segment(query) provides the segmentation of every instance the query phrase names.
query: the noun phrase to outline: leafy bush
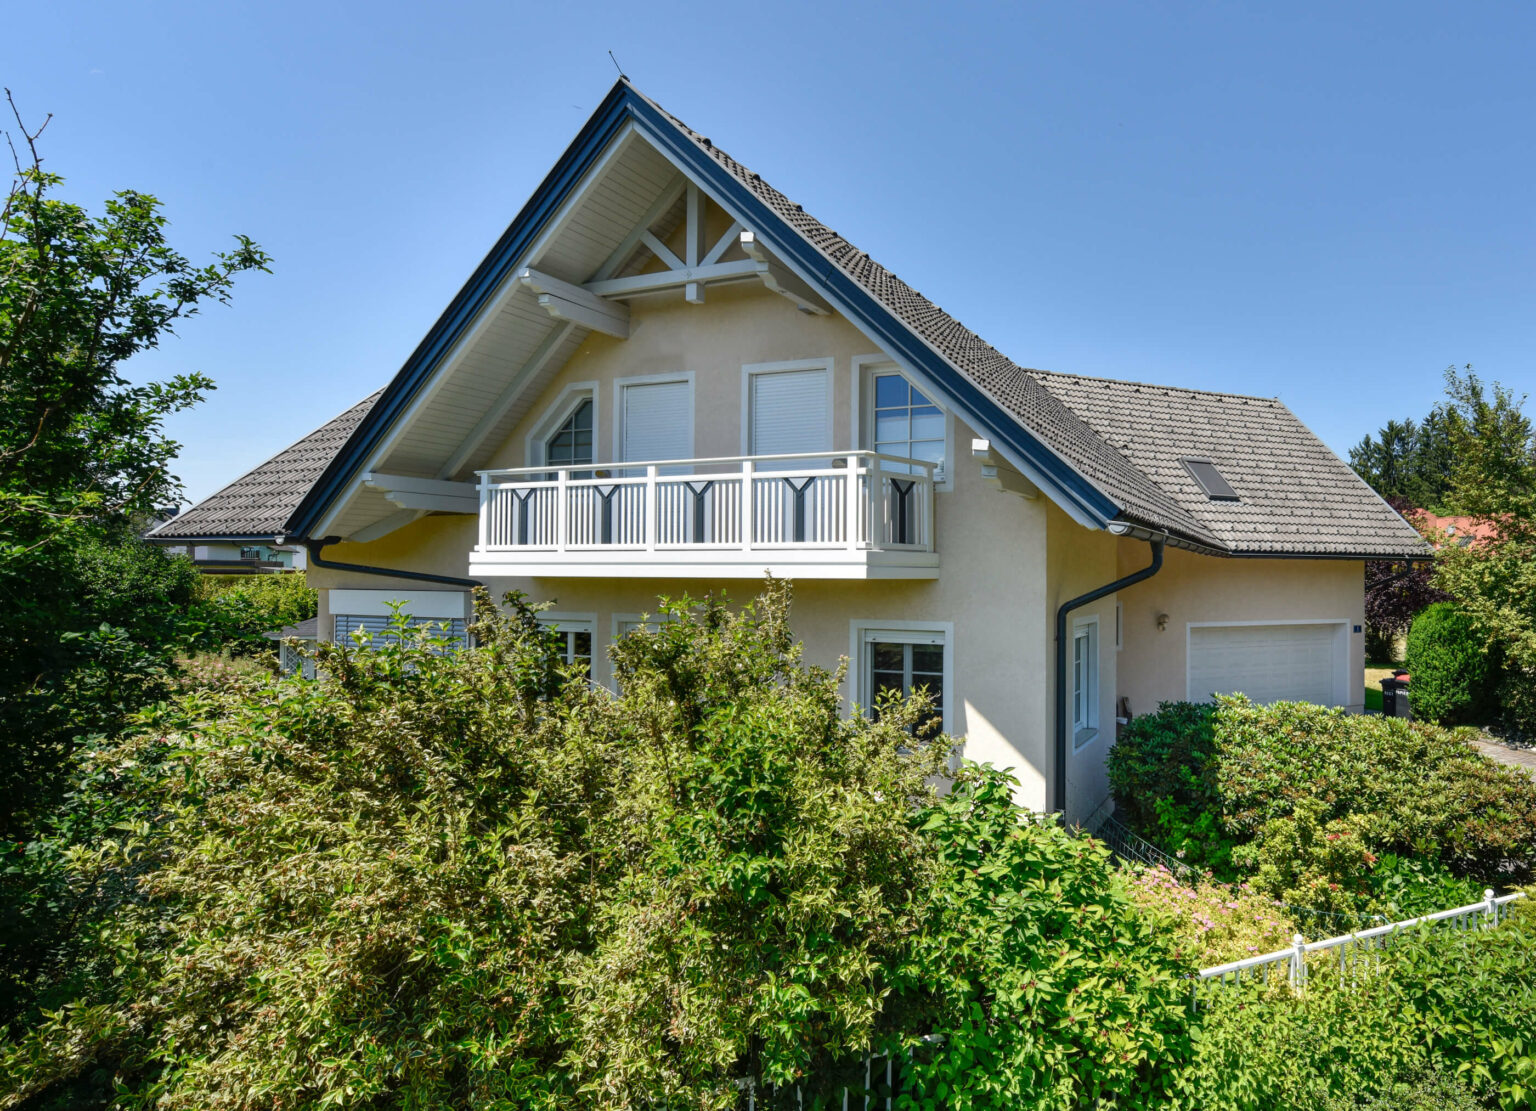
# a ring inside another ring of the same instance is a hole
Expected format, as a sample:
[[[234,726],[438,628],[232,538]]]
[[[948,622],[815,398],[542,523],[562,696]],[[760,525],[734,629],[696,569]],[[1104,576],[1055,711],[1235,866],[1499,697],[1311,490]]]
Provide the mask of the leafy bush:
[[[1303,815],[1313,832],[1272,827],[1272,835],[1293,848],[1272,850],[1278,883],[1283,857],[1321,834],[1325,848],[1331,821],[1358,830],[1368,852],[1434,860],[1458,875],[1487,883],[1519,882],[1536,864],[1536,785],[1520,771],[1487,760],[1459,734],[1425,723],[1358,715],[1294,702],[1259,707],[1239,698],[1225,698],[1212,705],[1165,704],[1158,713],[1131,721],[1107,757],[1118,811],[1153,840],[1165,845],[1190,844],[1186,859],[1206,865],[1226,860],[1234,870],[1220,877],[1231,878],[1258,867],[1268,823],[1295,818],[1300,807],[1315,802]],[[1199,838],[1214,823],[1220,836]],[[1246,847],[1233,857],[1230,842]]]
[[[270,648],[271,644],[261,634],[283,628],[315,616],[318,608],[318,592],[309,587],[304,571],[273,574],[238,576],[203,576],[198,590],[213,629],[204,646],[210,648],[224,648],[243,654]]]
[[[1536,673],[1511,665],[1506,670],[1498,689],[1498,699],[1502,721],[1507,727],[1528,738],[1536,738]]]
[[[1256,840],[1240,847],[1235,858],[1253,869],[1252,886],[1289,905],[1332,914],[1348,914],[1368,903],[1371,892],[1367,874],[1377,858],[1366,845],[1370,822],[1357,814],[1326,820],[1327,806],[1317,798],[1299,799],[1292,814],[1265,822]]]
[[[837,676],[801,665],[789,632],[787,587],[734,615],[715,602],[672,606],[674,620],[627,637],[612,649],[622,696],[596,691],[560,661],[554,638],[515,597],[504,615],[477,599],[476,649],[450,653],[402,619],[371,651],[322,645],[314,684],[232,674],[145,714],[132,734],[93,749],[83,767],[80,811],[92,820],[50,843],[57,868],[89,907],[78,953],[0,1053],[0,1105],[120,1088],[121,1102],[166,1107],[435,1106],[728,1108],[738,1099],[737,1077],[779,1086],[781,1103],[803,1085],[807,1107],[870,1045],[912,1056],[906,1084],[954,1106],[1074,1107],[1111,1091],[1144,1103],[1186,1056],[1182,964],[1128,901],[1101,846],[1021,813],[1003,774],[966,766],[944,799],[932,787],[952,756],[947,739],[913,737],[930,712],[923,699],[887,706],[879,722],[841,715]]]
[[[1373,904],[1389,919],[1397,921],[1455,907],[1468,905],[1483,899],[1484,887],[1480,883],[1452,873],[1436,860],[1386,853],[1376,861],[1368,876]]]
[[[1231,990],[1213,994],[1197,1014],[1195,1062],[1180,1075],[1176,1106],[1260,1111],[1278,1107],[1324,1111],[1365,1106],[1417,1109],[1497,1106],[1510,1109],[1530,1107],[1536,1086],[1536,1047],[1529,1037],[1536,1020],[1536,983],[1530,972],[1536,944],[1536,916],[1526,904],[1496,930],[1416,930],[1400,936],[1368,979],[1341,982],[1317,961],[1304,994]]]
[[[1289,947],[1298,928],[1274,901],[1253,891],[1248,884],[1222,884],[1206,878],[1193,883],[1182,882],[1164,867],[1136,869],[1128,879],[1132,902],[1174,936],[1176,955],[1197,967],[1207,967]]]
[[[1165,1089],[1189,1051],[1184,1022],[1188,989],[1181,973],[1193,966],[1150,917],[1136,913],[1101,843],[1070,835],[1052,820],[1025,816],[1012,801],[1013,780],[989,768],[966,768],[950,794],[932,806],[922,828],[937,850],[937,870],[921,927],[896,986],[897,1005],[904,1013],[899,1029],[937,1033],[944,1041],[914,1055],[904,1091],[923,1107],[1073,1109],[1114,1099],[1117,1106],[1145,1106],[1151,1094]]]
[[[1494,695],[1501,672],[1486,637],[1475,628],[1471,619],[1452,603],[1444,602],[1429,606],[1413,620],[1407,641],[1406,666],[1411,676],[1410,699],[1414,714],[1425,720],[1447,725],[1487,723],[1497,716]]]

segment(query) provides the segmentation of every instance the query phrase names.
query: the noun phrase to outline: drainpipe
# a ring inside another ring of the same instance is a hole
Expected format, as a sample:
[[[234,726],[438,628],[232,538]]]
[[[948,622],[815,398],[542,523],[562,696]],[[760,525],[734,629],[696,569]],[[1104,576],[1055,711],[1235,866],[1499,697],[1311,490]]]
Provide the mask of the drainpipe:
[[[1150,565],[1138,571],[1062,603],[1056,611],[1055,738],[1054,810],[1064,814],[1067,789],[1068,729],[1067,714],[1067,620],[1070,612],[1106,596],[1150,578],[1162,568],[1165,537],[1149,540],[1152,556]],[[1123,526],[1117,531],[1112,524],[1111,531],[1119,534],[1127,530]]]
[[[330,537],[322,539],[305,539],[301,541],[305,547],[311,564],[320,568],[442,584],[468,588],[480,587],[484,584],[478,580],[357,564],[331,561],[324,558],[321,554],[323,547],[339,542],[339,537]],[[294,542],[294,537],[281,538],[281,542]]]

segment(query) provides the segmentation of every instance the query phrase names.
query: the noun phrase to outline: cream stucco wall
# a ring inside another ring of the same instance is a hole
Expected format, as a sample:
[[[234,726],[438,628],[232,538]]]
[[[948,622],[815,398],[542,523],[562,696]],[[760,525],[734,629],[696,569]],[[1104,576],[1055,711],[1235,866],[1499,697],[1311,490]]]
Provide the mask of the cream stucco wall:
[[[929,622],[947,627],[952,686],[946,693],[950,731],[964,736],[967,757],[1013,770],[1021,804],[1039,810],[1050,804],[1055,610],[1060,603],[1146,565],[1148,546],[1079,527],[1044,497],[1029,500],[993,488],[969,456],[972,431],[954,419],[949,442],[949,486],[935,496],[936,538],[942,566],[935,580],[799,580],[792,620],[810,661],[831,668],[850,653],[855,623]],[[625,377],[691,373],[694,385],[693,457],[733,456],[743,452],[743,365],[798,360],[830,360],[833,373],[832,448],[858,447],[854,418],[860,359],[875,355],[871,343],[842,318],[810,316],[757,286],[710,289],[704,306],[687,305],[677,296],[633,303],[630,338],[624,342],[596,335],[585,342],[494,455],[494,466],[523,467],[578,383],[595,383],[597,463],[616,460],[615,385]],[[1098,734],[1068,747],[1069,819],[1086,820],[1108,796],[1103,762],[1114,737],[1117,697],[1128,696],[1136,713],[1150,711],[1161,700],[1184,697],[1184,622],[1313,616],[1361,622],[1364,571],[1358,562],[1217,559],[1169,550],[1165,571],[1148,583],[1075,612],[1071,621],[1098,619]],[[514,589],[555,604],[556,613],[588,615],[594,622],[594,679],[612,679],[605,650],[621,617],[655,611],[657,597],[723,592],[740,601],[754,592],[749,581],[549,577],[487,579],[495,596]],[[474,517],[430,516],[368,544],[340,543],[325,553],[330,560],[464,577],[477,532]],[[331,628],[328,588],[423,590],[452,588],[314,568],[310,580],[321,589],[321,635]],[[1362,638],[1352,635],[1353,702],[1359,704]],[[1124,603],[1124,649],[1115,650],[1116,601]],[[1158,612],[1171,614],[1168,634],[1154,628]]]
[[[851,651],[855,622],[878,626],[923,621],[947,626],[953,690],[946,693],[950,731],[966,737],[966,756],[1011,769],[1021,779],[1020,802],[1037,809],[1046,806],[1046,646],[1035,630],[1045,603],[1046,503],[1026,500],[987,485],[968,456],[972,431],[953,420],[949,452],[951,481],[935,496],[936,542],[943,563],[937,580],[797,581],[793,622],[810,662],[833,668]],[[590,337],[529,410],[529,416],[496,451],[493,466],[526,466],[553,413],[561,411],[573,384],[595,383],[597,462],[616,459],[615,384],[625,377],[693,373],[695,405],[693,454],[701,458],[742,453],[743,369],[748,364],[830,358],[833,372],[833,449],[855,446],[853,412],[860,358],[877,354],[867,339],[840,318],[808,316],[780,297],[749,286],[709,290],[707,305],[693,307],[676,298],[633,304],[630,340]],[[657,597],[718,591],[743,600],[755,590],[749,581],[547,577],[486,579],[496,597],[513,588],[555,604],[555,613],[589,615],[594,623],[594,679],[608,683],[612,675],[605,653],[619,618],[657,610]],[[477,528],[473,517],[433,515],[368,544],[338,544],[325,553],[331,560],[464,577]],[[310,577],[317,587],[418,590],[434,587],[355,573],[315,570]],[[321,634],[330,630],[330,608],[322,589]],[[857,677],[851,675],[845,695],[853,698]]]
[[[1125,647],[1120,654],[1120,689],[1137,715],[1155,710],[1159,701],[1183,699],[1186,693],[1188,627],[1191,623],[1289,621],[1346,622],[1348,627],[1348,708],[1357,712],[1363,709],[1364,636],[1355,629],[1363,627],[1364,569],[1360,561],[1312,559],[1221,559],[1170,548],[1162,572],[1122,593]],[[1119,571],[1125,575],[1148,562],[1147,544],[1124,540],[1119,543]],[[1165,630],[1157,629],[1158,614],[1168,614]]]

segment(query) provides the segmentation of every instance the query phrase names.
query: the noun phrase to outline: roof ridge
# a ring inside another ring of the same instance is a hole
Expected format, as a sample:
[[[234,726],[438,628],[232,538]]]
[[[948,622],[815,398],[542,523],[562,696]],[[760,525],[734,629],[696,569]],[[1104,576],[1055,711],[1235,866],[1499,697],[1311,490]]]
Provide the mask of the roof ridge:
[[[1278,396],[1268,397],[1231,391],[1212,390],[1117,378],[1038,368],[1025,368],[1031,375],[1075,379],[1091,382],[1101,382],[1110,384],[1204,396],[1210,396],[1245,401],[1257,401],[1273,405],[1285,405]]]

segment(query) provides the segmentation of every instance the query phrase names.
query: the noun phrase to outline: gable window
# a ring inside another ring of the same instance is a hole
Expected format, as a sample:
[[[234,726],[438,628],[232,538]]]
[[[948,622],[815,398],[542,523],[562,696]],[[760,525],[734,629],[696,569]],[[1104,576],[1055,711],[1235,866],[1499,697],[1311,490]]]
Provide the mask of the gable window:
[[[781,363],[749,365],[743,368],[746,377],[745,404],[745,454],[756,456],[791,454],[830,451],[832,446],[831,427],[831,360],[816,360],[802,363]],[[762,464],[764,469],[805,467],[806,461],[786,461],[778,464]]]
[[[1070,701],[1074,747],[1079,747],[1094,739],[1097,734],[1098,720],[1099,673],[1098,652],[1098,625],[1096,619],[1077,622],[1073,627],[1070,660]]]
[[[593,619],[578,619],[559,617],[547,614],[540,617],[540,622],[555,633],[561,662],[566,665],[578,664],[584,675],[590,680],[594,623]]]
[[[933,704],[932,729],[948,729],[946,693],[949,682],[948,633],[943,629],[857,628],[860,688],[858,700],[872,717],[878,718],[879,706],[894,695],[904,700],[920,688],[926,691]]]
[[[545,463],[554,466],[568,466],[590,464],[594,462],[594,430],[593,425],[594,407],[593,400],[589,397],[583,399],[545,442]]]
[[[919,388],[914,385],[895,367],[887,363],[867,368],[861,387],[867,398],[864,407],[865,428],[860,438],[866,447],[886,455],[926,461],[934,464],[935,483],[945,483],[950,428],[948,414]],[[886,464],[888,470],[915,472],[919,468]]]

